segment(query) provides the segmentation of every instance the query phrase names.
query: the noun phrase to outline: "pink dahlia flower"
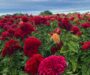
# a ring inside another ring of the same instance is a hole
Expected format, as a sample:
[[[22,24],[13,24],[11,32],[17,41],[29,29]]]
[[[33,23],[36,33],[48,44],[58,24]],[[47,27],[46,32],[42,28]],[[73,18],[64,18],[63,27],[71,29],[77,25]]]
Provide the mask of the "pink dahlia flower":
[[[39,75],[59,75],[63,74],[67,66],[67,63],[65,57],[61,56],[57,56],[53,55],[51,56],[50,56],[41,61],[41,62],[38,69]]]

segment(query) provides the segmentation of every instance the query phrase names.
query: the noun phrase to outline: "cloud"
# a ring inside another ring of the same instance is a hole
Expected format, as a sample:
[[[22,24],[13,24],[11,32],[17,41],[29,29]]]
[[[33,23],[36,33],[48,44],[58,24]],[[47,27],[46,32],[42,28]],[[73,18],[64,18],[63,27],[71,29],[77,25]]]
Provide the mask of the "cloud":
[[[47,1],[49,0],[27,0],[29,1]],[[26,1],[28,1],[26,0],[24,0]]]
[[[74,11],[81,10],[86,10],[90,9],[90,0],[0,0],[0,12],[13,12],[14,11],[18,12],[25,11],[23,12],[27,11],[25,12],[30,11],[39,11],[50,10],[55,11],[53,10],[67,11],[72,11],[76,10]]]
[[[45,2],[50,0],[18,0],[20,1],[31,2]]]

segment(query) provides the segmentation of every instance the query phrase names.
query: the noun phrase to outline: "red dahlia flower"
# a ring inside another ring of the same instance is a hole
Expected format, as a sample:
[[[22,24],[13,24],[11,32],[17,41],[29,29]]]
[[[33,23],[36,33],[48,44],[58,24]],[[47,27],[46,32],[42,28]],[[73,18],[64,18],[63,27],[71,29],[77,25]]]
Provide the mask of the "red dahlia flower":
[[[1,37],[5,40],[8,36],[9,38],[9,32],[7,31],[3,31],[5,32],[2,32]]]
[[[19,37],[23,38],[30,34],[35,30],[33,26],[31,24],[27,23],[24,23],[24,22],[20,24],[20,28],[17,28],[14,35],[15,37]]]
[[[25,65],[25,72],[27,72],[29,74],[36,75],[38,71],[38,67],[41,61],[44,59],[42,55],[38,54],[33,55],[29,60],[28,59]]]
[[[66,31],[70,31],[70,30],[72,26],[69,21],[68,18],[64,18],[60,21],[62,22],[59,22],[59,26],[62,28],[68,30]]]
[[[11,27],[9,25],[5,24],[4,23],[3,29],[5,30],[7,30]]]
[[[38,69],[39,75],[59,75],[63,74],[67,66],[67,63],[65,57],[61,56],[57,56],[53,55],[51,56],[50,56],[41,61],[41,62]]]
[[[90,49],[90,41],[86,41],[88,42],[84,42],[82,46],[82,50],[84,51],[88,51],[86,50]]]
[[[8,30],[10,38],[11,37],[13,37],[15,32],[15,29],[13,28],[9,28]]]
[[[37,38],[33,37],[30,37],[26,39],[24,43],[24,53],[25,55],[30,57],[31,56],[34,54],[36,54],[38,51],[39,46],[41,45],[41,41]]]
[[[23,39],[25,36],[23,32],[20,28],[17,28],[14,34],[14,36],[18,38],[19,37]]]
[[[46,18],[42,16],[34,16],[31,18],[32,22],[36,25],[45,24],[47,23],[47,18]]]
[[[6,42],[1,54],[4,58],[6,55],[7,55],[11,56],[15,51],[21,48],[20,44],[18,43],[19,42],[13,39],[12,39]]]
[[[71,31],[73,34],[78,34],[76,33],[80,32],[80,30],[78,26],[72,26]]]
[[[83,23],[81,26],[84,28],[90,28],[90,23]]]
[[[69,20],[73,21],[75,18],[71,16],[69,19]]]
[[[27,22],[29,20],[28,17],[29,16],[21,16],[21,18],[23,22]]]
[[[34,28],[31,24],[23,22],[24,23],[20,24],[20,29],[24,32],[22,33],[31,34],[32,31],[34,31]]]
[[[78,36],[79,36],[83,33],[79,30],[81,29],[77,26],[72,26],[71,31],[72,33]]]

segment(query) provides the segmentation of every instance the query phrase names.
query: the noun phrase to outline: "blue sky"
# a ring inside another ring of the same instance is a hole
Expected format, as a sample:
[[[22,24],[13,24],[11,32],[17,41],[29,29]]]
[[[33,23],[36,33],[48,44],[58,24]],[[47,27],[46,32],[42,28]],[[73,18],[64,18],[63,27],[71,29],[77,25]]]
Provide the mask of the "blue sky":
[[[63,12],[78,11],[89,11],[90,7],[90,0],[0,0],[0,13],[13,12],[28,12],[37,13],[38,11],[51,10],[52,12],[56,12],[60,11]]]

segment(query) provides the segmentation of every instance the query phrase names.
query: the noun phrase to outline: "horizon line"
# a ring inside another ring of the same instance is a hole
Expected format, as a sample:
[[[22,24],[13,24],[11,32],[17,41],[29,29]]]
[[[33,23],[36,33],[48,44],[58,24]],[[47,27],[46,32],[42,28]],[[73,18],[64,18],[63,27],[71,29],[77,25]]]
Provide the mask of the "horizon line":
[[[9,12],[2,12],[1,11],[0,16],[3,15],[11,14],[10,15],[21,13],[22,14],[27,14],[38,15],[41,14],[39,13],[44,11],[42,11],[13,11]],[[48,10],[50,11],[54,14],[60,14],[65,13],[63,14],[74,13],[76,12],[77,13],[85,13],[90,12],[90,10],[66,10],[68,11],[60,10]]]

